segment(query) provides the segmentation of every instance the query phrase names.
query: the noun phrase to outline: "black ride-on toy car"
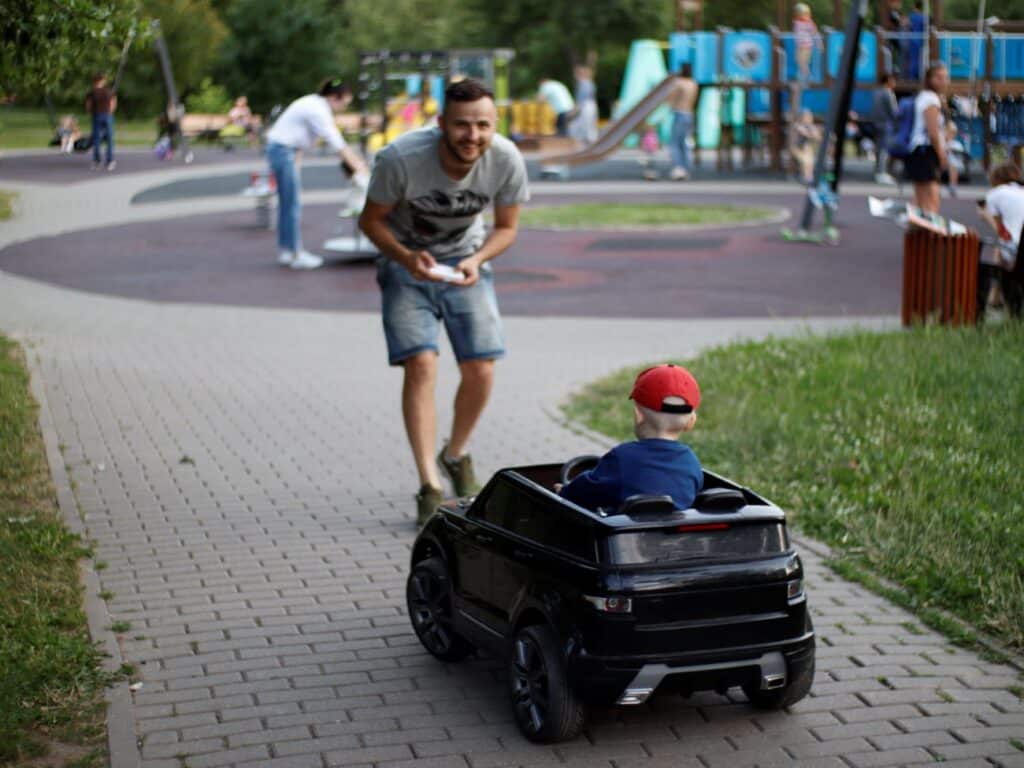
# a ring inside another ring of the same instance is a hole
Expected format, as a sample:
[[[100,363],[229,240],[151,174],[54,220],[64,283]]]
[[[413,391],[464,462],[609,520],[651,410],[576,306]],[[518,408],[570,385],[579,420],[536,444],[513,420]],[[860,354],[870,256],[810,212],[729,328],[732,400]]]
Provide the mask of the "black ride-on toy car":
[[[536,742],[552,742],[575,737],[584,725],[584,705],[637,705],[657,691],[695,692],[740,686],[754,707],[776,709],[794,704],[810,691],[814,673],[814,634],[805,596],[801,560],[789,541],[783,511],[754,493],[706,471],[703,490],[690,510],[675,510],[670,497],[633,497],[616,510],[587,510],[559,497],[552,488],[598,458],[580,457],[565,464],[518,467],[498,471],[477,497],[443,504],[422,529],[414,545],[407,585],[407,608],[413,628],[425,648],[441,661],[458,662],[479,646],[505,660],[515,718],[525,737]]]

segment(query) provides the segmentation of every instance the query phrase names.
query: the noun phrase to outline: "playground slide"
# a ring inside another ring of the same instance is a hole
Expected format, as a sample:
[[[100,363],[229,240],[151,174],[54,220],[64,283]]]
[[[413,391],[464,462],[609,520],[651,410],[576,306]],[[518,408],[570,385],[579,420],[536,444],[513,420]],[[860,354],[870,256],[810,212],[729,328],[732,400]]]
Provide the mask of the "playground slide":
[[[543,157],[539,159],[542,166],[551,165],[580,165],[595,162],[605,157],[615,150],[631,134],[639,130],[648,116],[665,101],[671,88],[674,75],[665,78],[618,120],[608,126],[593,144],[574,152]]]

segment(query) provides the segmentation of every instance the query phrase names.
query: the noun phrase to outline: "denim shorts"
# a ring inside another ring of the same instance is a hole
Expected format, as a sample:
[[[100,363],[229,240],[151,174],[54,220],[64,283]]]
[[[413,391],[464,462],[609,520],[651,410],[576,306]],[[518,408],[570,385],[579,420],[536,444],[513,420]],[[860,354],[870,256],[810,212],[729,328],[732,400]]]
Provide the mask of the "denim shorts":
[[[377,280],[382,292],[382,317],[388,350],[389,364],[398,365],[410,357],[427,350],[438,352],[439,326],[443,323],[458,362],[502,358],[505,353],[504,336],[493,283],[493,272],[488,264],[481,266],[479,282],[469,287],[416,279],[399,262],[383,257],[377,261]],[[459,259],[443,262],[455,267]]]

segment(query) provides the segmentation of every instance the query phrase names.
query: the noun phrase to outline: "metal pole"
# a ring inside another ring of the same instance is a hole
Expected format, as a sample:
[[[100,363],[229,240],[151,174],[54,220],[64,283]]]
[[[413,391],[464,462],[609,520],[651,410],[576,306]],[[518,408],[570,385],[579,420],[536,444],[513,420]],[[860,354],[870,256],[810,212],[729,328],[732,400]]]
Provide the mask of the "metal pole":
[[[168,100],[168,116],[169,122],[177,122],[183,159],[187,163],[191,162],[192,154],[189,148],[187,138],[181,128],[180,122],[184,111],[179,103],[171,65],[170,57],[162,34],[160,22],[157,18],[150,22],[154,37],[154,42],[162,72]],[[174,114],[169,114],[172,109]]]
[[[841,61],[838,73],[832,84],[824,133],[817,154],[814,175],[814,189],[819,186],[825,175],[830,138],[834,133],[837,144],[837,152],[841,152],[845,128],[857,57],[859,50],[860,34],[867,8],[867,0],[853,0],[849,9]],[[808,196],[801,221],[801,229],[809,230],[813,221],[815,206]],[[833,181],[833,191],[838,191],[839,178],[837,173]]]

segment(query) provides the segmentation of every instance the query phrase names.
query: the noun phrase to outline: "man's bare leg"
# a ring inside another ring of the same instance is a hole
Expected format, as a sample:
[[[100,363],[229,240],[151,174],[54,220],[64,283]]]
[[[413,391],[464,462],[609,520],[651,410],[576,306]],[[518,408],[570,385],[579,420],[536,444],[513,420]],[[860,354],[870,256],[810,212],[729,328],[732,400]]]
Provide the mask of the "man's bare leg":
[[[495,360],[473,360],[460,363],[461,380],[454,400],[454,414],[451,435],[446,451],[448,458],[458,458],[464,455],[470,437],[488,401],[493,388]]]
[[[402,412],[408,438],[421,484],[440,489],[441,483],[433,454],[437,440],[437,420],[435,402],[435,387],[437,376],[437,355],[430,350],[413,356],[404,361],[404,376],[402,394]]]

